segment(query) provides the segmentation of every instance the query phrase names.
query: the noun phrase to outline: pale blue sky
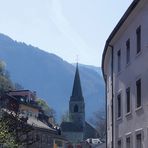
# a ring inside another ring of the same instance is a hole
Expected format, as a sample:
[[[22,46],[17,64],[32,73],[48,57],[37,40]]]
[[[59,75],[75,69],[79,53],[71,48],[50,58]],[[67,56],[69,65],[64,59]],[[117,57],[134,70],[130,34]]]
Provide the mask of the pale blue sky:
[[[104,47],[105,42],[111,32],[121,17],[132,1],[133,0],[0,0],[0,32],[5,34],[9,36],[18,41],[24,42],[40,48],[49,52],[56,54],[65,60],[71,63],[76,62],[76,55],[80,56],[79,57],[79,62],[85,64],[99,66],[101,65],[101,57]]]

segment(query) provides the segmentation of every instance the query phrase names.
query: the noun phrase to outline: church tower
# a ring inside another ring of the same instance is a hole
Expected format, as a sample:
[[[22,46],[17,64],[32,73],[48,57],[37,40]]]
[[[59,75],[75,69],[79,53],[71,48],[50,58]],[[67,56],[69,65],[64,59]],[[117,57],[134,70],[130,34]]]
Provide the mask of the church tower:
[[[82,128],[84,129],[85,123],[85,106],[84,99],[82,93],[80,78],[79,74],[78,63],[77,63],[75,75],[73,86],[72,94],[70,98],[69,105],[69,114],[70,122],[72,122],[76,124]]]
[[[92,127],[89,123],[85,122],[85,104],[83,96],[81,87],[81,83],[79,73],[78,63],[76,66],[76,70],[74,80],[72,92],[72,94],[70,98],[69,105],[69,121],[64,121],[62,122],[60,128],[61,126],[61,131],[63,134],[68,140],[70,142],[75,145],[75,144],[79,144],[84,140],[88,139],[89,138],[95,138],[96,136],[97,131]]]

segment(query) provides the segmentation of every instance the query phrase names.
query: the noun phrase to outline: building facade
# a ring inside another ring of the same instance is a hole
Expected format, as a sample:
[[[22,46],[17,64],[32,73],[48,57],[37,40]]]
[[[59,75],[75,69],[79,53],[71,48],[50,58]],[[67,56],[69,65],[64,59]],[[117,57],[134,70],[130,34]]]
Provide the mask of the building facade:
[[[18,132],[19,138],[21,139],[23,146],[19,147],[22,148],[45,148],[62,147],[64,148],[67,141],[61,134],[60,129],[56,128],[55,129],[53,125],[50,121],[50,117],[47,116],[39,105],[37,104],[36,95],[35,93],[30,91],[31,90],[12,90],[14,91],[10,91],[6,92],[3,96],[0,96],[0,117],[2,117],[4,113],[5,112],[6,112],[15,118],[16,118],[15,123],[17,123],[16,127]],[[13,114],[8,113],[13,111]],[[3,144],[1,144],[0,147],[3,147]],[[22,122],[17,122],[17,121],[21,121]],[[18,130],[21,129],[23,130]]]
[[[102,61],[102,68],[103,74],[106,84],[106,100],[107,122],[107,148],[147,148],[148,144],[148,90],[147,92],[148,84],[148,63],[147,65],[148,53],[148,0],[134,0],[108,38],[105,46]]]

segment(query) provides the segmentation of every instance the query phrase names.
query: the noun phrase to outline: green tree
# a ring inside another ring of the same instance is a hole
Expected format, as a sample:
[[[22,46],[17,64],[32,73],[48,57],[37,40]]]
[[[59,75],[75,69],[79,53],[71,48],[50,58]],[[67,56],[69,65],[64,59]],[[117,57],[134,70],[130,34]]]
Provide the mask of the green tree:
[[[52,116],[55,124],[56,120],[56,113],[54,109],[50,107],[49,106],[43,99],[38,98],[37,101],[38,105],[43,109],[44,113],[48,116]]]
[[[38,139],[34,139],[33,136],[34,127],[28,124],[27,123],[27,118],[20,117],[19,113],[15,113],[10,111],[9,112],[3,111],[2,117],[0,119],[0,143],[2,143],[4,147],[9,148],[19,148],[21,146],[31,145],[36,142],[38,141]]]
[[[14,86],[16,90],[23,90],[24,89],[23,86],[18,83],[15,83]]]
[[[12,134],[9,130],[9,128],[6,122],[5,123],[1,117],[0,122],[0,143],[3,143],[5,145],[2,147],[10,148],[14,148],[18,147],[18,145],[15,141],[15,137],[14,139],[15,135],[14,137],[13,132]]]
[[[6,148],[18,148],[19,146],[26,145],[30,145],[35,142],[37,141],[34,138],[33,140],[29,139],[27,135],[31,132],[33,131],[33,127],[27,124],[27,120],[19,116],[19,112],[15,112],[11,110],[2,108],[2,106],[0,106],[0,144],[3,144],[3,147]],[[2,61],[0,59],[0,96],[3,96],[4,92],[6,91],[15,89],[15,87],[12,82],[10,78],[9,72],[5,70],[5,68],[6,64]],[[22,87],[18,84],[15,85],[20,88]]]
[[[1,95],[5,92],[3,91],[7,91],[13,89],[14,89],[14,87],[12,81],[11,82],[10,77],[8,71],[5,70],[5,66],[6,64],[2,61],[0,59],[0,95]]]

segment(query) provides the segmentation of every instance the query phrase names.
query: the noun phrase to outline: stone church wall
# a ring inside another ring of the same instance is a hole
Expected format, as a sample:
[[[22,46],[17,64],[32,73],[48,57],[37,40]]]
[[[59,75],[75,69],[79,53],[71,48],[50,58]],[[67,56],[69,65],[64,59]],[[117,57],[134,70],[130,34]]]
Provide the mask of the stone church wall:
[[[73,143],[77,143],[83,141],[84,134],[82,133],[84,132],[64,132],[64,136],[68,138],[69,141]]]

